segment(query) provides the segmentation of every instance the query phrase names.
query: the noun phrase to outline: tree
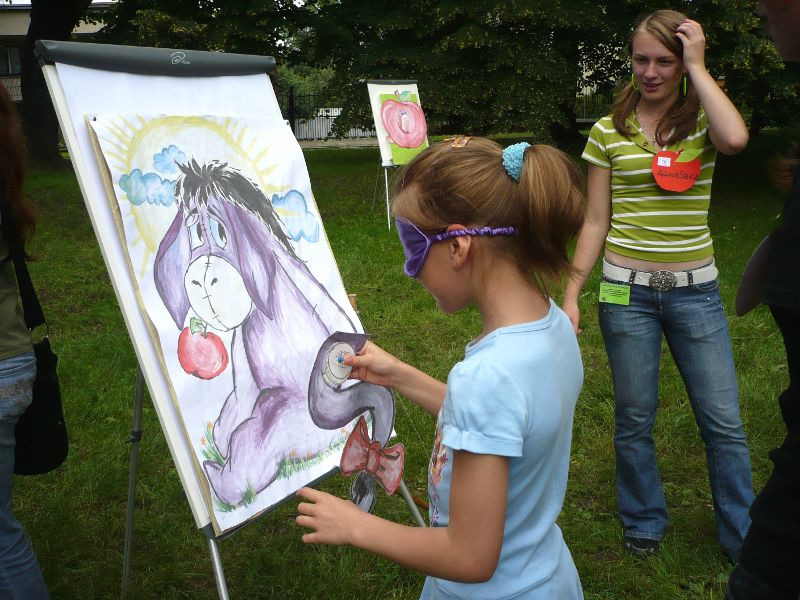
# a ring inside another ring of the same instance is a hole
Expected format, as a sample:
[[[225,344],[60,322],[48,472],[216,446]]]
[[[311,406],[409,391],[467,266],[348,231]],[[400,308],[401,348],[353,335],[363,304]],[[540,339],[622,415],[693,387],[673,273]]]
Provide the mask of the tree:
[[[21,57],[21,90],[23,98],[21,114],[28,145],[29,154],[32,159],[50,162],[61,161],[58,146],[58,122],[46,86],[42,72],[33,53],[34,43],[38,39],[67,40],[89,6],[91,0],[31,0],[30,23]]]
[[[554,133],[574,131],[573,101],[581,76],[579,59],[581,44],[599,38],[602,31],[594,3],[586,0],[557,0],[547,3],[488,0],[412,0],[401,3],[376,3],[370,0],[343,0],[314,5],[312,11],[317,20],[310,25],[316,35],[317,64],[330,64],[335,70],[335,85],[344,95],[344,114],[335,121],[338,132],[354,126],[368,126],[371,121],[365,83],[369,79],[418,79],[429,128],[436,133],[493,133],[529,130],[537,140],[551,139]]]

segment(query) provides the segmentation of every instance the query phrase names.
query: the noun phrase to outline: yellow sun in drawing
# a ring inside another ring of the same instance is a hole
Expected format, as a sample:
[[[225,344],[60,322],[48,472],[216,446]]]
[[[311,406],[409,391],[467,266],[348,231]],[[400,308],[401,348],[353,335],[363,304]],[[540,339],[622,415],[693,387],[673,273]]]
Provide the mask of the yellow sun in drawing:
[[[135,232],[136,239],[128,239],[128,247],[142,245],[140,272],[141,277],[155,252],[166,228],[174,217],[175,211],[162,203],[136,201],[119,183],[133,174],[149,183],[164,184],[168,190],[180,174],[173,161],[164,161],[158,167],[157,158],[172,147],[185,160],[195,160],[200,163],[212,160],[226,162],[252,180],[267,197],[272,193],[285,194],[290,188],[290,173],[283,174],[278,167],[286,162],[286,138],[267,133],[270,128],[258,127],[254,121],[229,117],[197,116],[98,115],[104,122],[98,129],[98,140],[108,167],[120,208],[120,215],[123,220],[132,220],[125,229],[129,232]]]

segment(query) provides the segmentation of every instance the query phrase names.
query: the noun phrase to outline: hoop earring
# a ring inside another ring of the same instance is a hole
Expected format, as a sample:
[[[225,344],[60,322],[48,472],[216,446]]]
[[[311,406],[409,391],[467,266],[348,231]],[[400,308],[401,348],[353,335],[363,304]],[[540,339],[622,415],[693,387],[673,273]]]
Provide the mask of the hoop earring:
[[[631,83],[633,91],[638,91],[638,85],[635,78],[635,74],[633,73],[631,73]]]
[[[685,73],[682,77],[681,87],[682,93],[684,97],[687,95],[687,77]]]

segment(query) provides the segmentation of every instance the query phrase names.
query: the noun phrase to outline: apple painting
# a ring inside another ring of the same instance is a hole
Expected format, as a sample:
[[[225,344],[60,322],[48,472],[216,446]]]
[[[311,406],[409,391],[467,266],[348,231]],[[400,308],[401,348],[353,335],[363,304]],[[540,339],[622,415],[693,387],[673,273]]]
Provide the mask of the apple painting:
[[[676,192],[683,192],[691,188],[699,176],[701,169],[701,163],[699,158],[700,150],[686,150],[682,149],[677,152],[669,150],[662,150],[653,157],[652,164],[652,171],[657,184],[663,189]]]
[[[397,99],[390,99],[383,102],[381,106],[381,119],[386,130],[389,135],[389,142],[403,148],[416,148],[425,142],[427,134],[427,124],[422,110],[419,104],[411,101],[411,94],[407,91],[402,92],[395,92]]]
[[[179,336],[178,345],[178,358],[182,368],[188,373],[204,380],[212,379],[222,373],[228,365],[228,353],[222,340],[218,335],[206,331],[206,324],[200,319],[193,317],[190,321],[190,326],[183,329]]]

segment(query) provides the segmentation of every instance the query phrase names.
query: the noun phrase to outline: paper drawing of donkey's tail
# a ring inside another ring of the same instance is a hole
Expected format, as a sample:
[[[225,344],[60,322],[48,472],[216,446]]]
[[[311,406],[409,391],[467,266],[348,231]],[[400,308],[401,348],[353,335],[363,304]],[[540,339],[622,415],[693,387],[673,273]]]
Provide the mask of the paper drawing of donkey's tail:
[[[372,440],[378,442],[384,448],[390,437],[393,429],[395,414],[395,405],[391,390],[377,385],[361,382],[344,389],[326,382],[324,374],[327,357],[337,344],[346,343],[357,353],[362,349],[368,340],[368,335],[356,333],[334,332],[322,344],[316,358],[309,382],[309,410],[312,420],[318,427],[330,430],[345,426],[364,412],[370,412],[372,420]],[[364,471],[356,477],[351,486],[350,495],[354,503],[367,512],[371,511],[375,498],[375,480]]]

